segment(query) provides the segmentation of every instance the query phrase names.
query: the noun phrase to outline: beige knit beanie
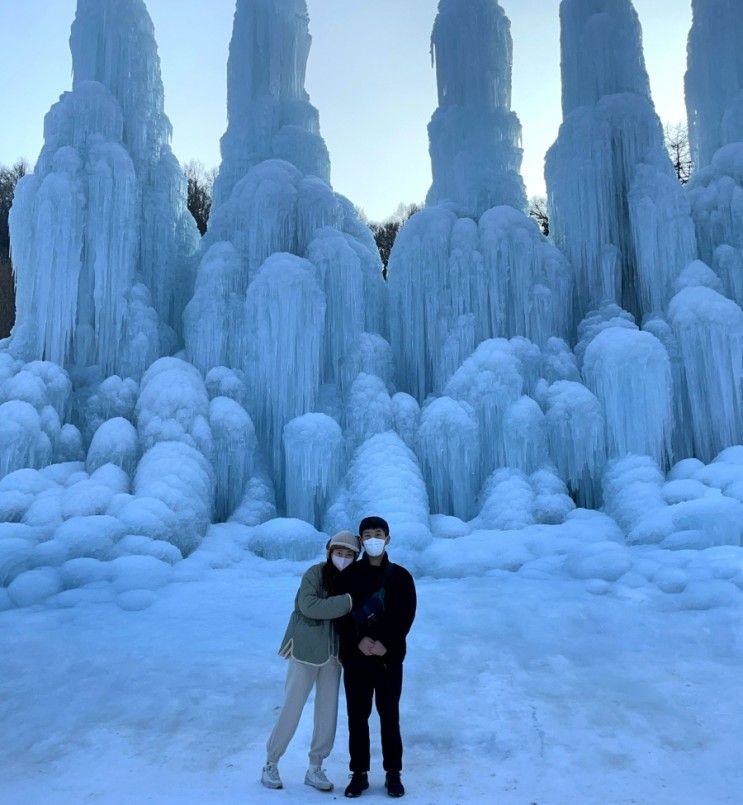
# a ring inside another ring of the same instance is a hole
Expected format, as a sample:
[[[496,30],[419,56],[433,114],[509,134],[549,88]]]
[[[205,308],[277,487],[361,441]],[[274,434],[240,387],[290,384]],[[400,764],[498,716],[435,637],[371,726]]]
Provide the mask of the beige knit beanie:
[[[333,547],[341,547],[349,549],[358,555],[360,552],[360,545],[358,537],[349,531],[341,531],[333,536],[328,542],[326,546],[328,557]]]

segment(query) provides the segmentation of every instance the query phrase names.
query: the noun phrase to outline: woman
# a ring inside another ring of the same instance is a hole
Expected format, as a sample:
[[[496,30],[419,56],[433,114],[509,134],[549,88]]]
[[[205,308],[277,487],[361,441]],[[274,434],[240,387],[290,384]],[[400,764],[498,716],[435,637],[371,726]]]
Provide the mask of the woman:
[[[267,761],[262,774],[262,785],[272,789],[283,788],[277,766],[297,728],[302,712],[312,688],[316,689],[314,715],[314,728],[305,783],[321,791],[332,791],[334,786],[326,776],[321,764],[331,752],[335,740],[341,667],[338,658],[338,640],[332,621],[348,614],[353,607],[350,594],[334,595],[336,582],[341,572],[355,561],[360,551],[359,539],[350,532],[341,532],[328,540],[326,562],[312,566],[303,576],[279,654],[289,660],[284,704],[267,746]]]

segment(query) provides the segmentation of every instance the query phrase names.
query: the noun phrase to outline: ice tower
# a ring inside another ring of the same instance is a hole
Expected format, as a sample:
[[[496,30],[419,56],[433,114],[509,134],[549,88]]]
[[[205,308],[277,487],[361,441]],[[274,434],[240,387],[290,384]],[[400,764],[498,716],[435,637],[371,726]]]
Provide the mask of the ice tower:
[[[305,88],[306,67],[312,41],[308,27],[309,20],[305,0],[252,0],[237,3],[228,67],[228,128],[222,140],[223,163],[214,190],[214,207],[228,200],[236,183],[247,174],[250,168],[268,159],[283,159],[295,165],[303,174],[315,176],[330,183],[330,162],[328,152],[320,133],[318,111],[311,104]]]
[[[320,134],[318,114],[303,87],[311,40],[305,0],[238,0],[228,66],[228,129],[222,141],[222,163],[215,187],[215,198],[194,295],[184,314],[187,355],[205,373],[219,366],[246,372],[250,412],[255,422],[258,440],[269,458],[281,510],[284,506],[283,483],[285,464],[283,430],[293,419],[321,410],[320,391],[331,407],[342,409],[342,397],[360,370],[365,334],[384,334],[386,290],[380,258],[370,231],[361,222],[352,204],[329,187],[329,154]],[[292,479],[291,500],[301,498],[302,483]],[[295,428],[289,432],[315,438],[308,429]],[[300,455],[303,449],[293,437],[290,447]]]
[[[697,170],[707,167],[718,149],[729,143],[743,141],[743,5],[737,0],[692,0],[693,22],[688,43],[688,67],[685,82],[692,162]]]
[[[743,192],[743,144],[743,6],[733,0],[696,0],[693,4],[694,16],[688,47],[688,70],[686,76],[686,98],[689,122],[689,133],[695,170],[689,188],[701,257],[719,274],[726,294],[743,305],[743,216],[740,199]]]
[[[564,257],[539,233],[533,221],[524,215],[525,193],[519,171],[521,159],[519,118],[510,110],[512,55],[511,23],[496,0],[441,0],[431,39],[439,90],[439,106],[429,126],[433,181],[425,209],[412,218],[400,234],[392,254],[389,267],[390,307],[389,326],[397,364],[398,384],[420,400],[433,391],[441,392],[452,374],[482,340],[495,336],[526,336],[544,345],[551,335],[565,336],[569,322],[570,270]]]
[[[427,198],[429,206],[446,201],[454,202],[461,214],[477,218],[488,209],[505,204],[523,211],[526,205],[524,185],[519,172],[522,158],[520,121],[511,108],[513,46],[509,20],[500,6],[492,0],[471,0],[464,14],[462,2],[441,2],[432,35],[432,54],[437,74],[439,106],[429,126],[433,183]]]
[[[10,219],[18,297],[17,323],[13,337],[13,350],[24,359],[49,359],[64,366],[97,367],[105,374],[118,373],[138,378],[153,359],[176,346],[182,311],[193,286],[192,259],[199,236],[185,203],[185,180],[169,145],[171,129],[163,110],[163,89],[152,23],[142,0],[80,0],[71,38],[74,80],[72,92],[65,93],[45,118],[45,143],[34,173],[20,183]]]
[[[637,317],[663,309],[672,292],[673,280],[697,254],[689,209],[664,148],[663,131],[652,102],[642,48],[640,22],[630,0],[564,0],[560,6],[564,119],[557,141],[546,157],[546,174],[553,236],[574,266],[576,280],[575,315],[578,322],[590,309],[616,302]]]

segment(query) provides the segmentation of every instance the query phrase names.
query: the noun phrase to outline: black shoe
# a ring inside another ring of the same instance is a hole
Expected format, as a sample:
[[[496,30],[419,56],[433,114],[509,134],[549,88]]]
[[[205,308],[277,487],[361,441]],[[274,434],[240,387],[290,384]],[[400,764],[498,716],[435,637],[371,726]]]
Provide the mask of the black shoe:
[[[386,779],[385,786],[389,797],[398,798],[405,796],[405,789],[401,781],[400,774],[399,772],[388,772],[386,775]]]
[[[363,792],[369,788],[368,775],[366,772],[354,772],[352,775],[351,780],[345,790],[345,797],[350,798],[358,798]]]

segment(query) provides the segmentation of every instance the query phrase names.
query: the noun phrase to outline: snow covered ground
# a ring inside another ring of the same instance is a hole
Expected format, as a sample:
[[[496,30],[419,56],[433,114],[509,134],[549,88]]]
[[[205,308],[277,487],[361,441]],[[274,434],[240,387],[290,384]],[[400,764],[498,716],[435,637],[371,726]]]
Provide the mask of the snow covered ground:
[[[633,570],[614,583],[580,580],[561,570],[565,558],[558,553],[524,564],[518,572],[498,569],[460,579],[418,577],[420,611],[411,637],[403,705],[407,799],[410,803],[500,803],[552,805],[634,803],[708,805],[740,802],[743,784],[741,723],[743,719],[743,597],[714,596],[715,581],[706,582],[709,601],[640,585]],[[267,803],[320,801],[323,796],[302,785],[312,720],[309,709],[281,767],[286,790],[266,792],[258,782],[266,740],[282,698],[284,662],[275,654],[304,563],[261,560],[224,538],[232,533],[218,527],[143,612],[124,611],[101,586],[99,603],[17,609],[0,613],[0,800],[4,805],[72,803]],[[339,789],[327,798],[341,799],[346,779],[345,727],[342,715],[335,752],[326,767]],[[363,801],[386,800],[378,748],[373,756],[372,788]],[[492,533],[493,559],[515,553],[503,534]],[[447,541],[466,558],[467,539]],[[642,547],[631,550],[636,567],[643,566]],[[571,525],[551,527],[556,535]]]

